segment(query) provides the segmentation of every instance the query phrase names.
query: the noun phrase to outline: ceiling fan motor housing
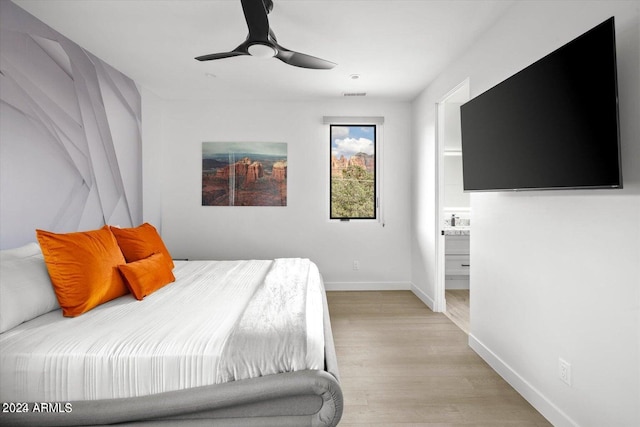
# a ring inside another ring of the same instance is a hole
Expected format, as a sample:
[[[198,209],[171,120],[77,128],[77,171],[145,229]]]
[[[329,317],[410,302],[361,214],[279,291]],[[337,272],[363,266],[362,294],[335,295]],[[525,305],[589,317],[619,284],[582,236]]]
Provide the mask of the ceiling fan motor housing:
[[[277,53],[277,49],[270,45],[261,43],[255,43],[248,46],[248,51],[251,56],[262,58],[270,58],[274,57]]]

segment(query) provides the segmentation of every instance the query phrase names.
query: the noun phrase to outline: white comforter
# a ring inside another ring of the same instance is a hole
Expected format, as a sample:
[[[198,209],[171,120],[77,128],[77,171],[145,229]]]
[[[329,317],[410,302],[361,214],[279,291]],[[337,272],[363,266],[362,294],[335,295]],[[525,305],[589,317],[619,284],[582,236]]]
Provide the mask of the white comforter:
[[[105,304],[77,318],[63,318],[60,309],[30,321],[0,335],[0,401],[68,401],[134,397],[213,384],[256,376],[302,369],[324,369],[324,342],[322,318],[322,287],[317,267],[309,260],[283,259],[274,261],[200,261],[178,262],[174,271],[176,282],[139,301],[128,295]],[[278,296],[273,304],[263,301],[267,294]]]

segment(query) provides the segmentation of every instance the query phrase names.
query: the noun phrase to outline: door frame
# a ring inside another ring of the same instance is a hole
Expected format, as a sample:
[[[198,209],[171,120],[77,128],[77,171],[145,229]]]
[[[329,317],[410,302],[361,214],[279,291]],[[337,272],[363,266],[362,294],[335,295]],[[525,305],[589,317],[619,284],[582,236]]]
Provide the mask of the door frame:
[[[436,237],[436,267],[435,271],[436,275],[434,295],[434,312],[446,312],[445,285],[445,238],[442,231],[445,219],[444,208],[444,142],[445,138],[444,131],[445,128],[444,123],[445,118],[444,109],[446,103],[451,101],[455,98],[459,102],[460,98],[470,100],[470,88],[469,79],[468,77],[455,86],[442,97],[436,104],[436,142],[435,146],[436,154],[436,176],[437,180],[436,191],[435,233]]]

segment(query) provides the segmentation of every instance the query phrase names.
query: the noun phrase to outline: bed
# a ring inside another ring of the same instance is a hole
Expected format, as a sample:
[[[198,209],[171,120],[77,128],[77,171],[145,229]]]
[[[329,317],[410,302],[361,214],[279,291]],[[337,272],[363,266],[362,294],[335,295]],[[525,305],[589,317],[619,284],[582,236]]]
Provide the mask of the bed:
[[[2,255],[2,300],[24,298],[21,304],[36,303],[41,306],[34,313],[45,312],[37,316],[13,309],[0,300],[0,315],[4,330],[0,336],[0,425],[71,426],[82,425],[293,426],[336,426],[341,417],[343,404],[334,345],[322,278],[314,262],[302,258],[240,261],[172,261],[174,281],[139,299],[133,291],[98,305],[76,317],[65,317],[52,299],[52,292],[41,287],[37,290],[24,284],[55,279],[46,268],[38,245],[34,244],[17,256],[15,252]],[[28,277],[15,277],[28,266]],[[22,315],[25,319],[7,319]]]

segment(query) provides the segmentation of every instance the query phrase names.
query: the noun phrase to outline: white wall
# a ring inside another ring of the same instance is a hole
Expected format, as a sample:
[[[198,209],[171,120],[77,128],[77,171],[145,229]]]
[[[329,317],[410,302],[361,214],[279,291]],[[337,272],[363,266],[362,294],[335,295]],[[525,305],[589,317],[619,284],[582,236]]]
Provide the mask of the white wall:
[[[142,215],[144,222],[150,222],[162,233],[162,184],[163,132],[163,115],[164,101],[154,93],[145,88],[141,88],[140,92],[142,96],[142,125],[141,133],[144,143],[142,147],[142,163],[143,203]]]
[[[340,100],[324,102],[212,102],[166,101],[161,115],[155,117],[162,122],[162,166],[161,187],[163,237],[173,257],[195,259],[237,259],[297,256],[308,257],[317,263],[329,287],[354,288],[410,288],[410,172],[410,104],[367,100]],[[322,116],[385,116],[382,190],[385,227],[377,222],[352,221],[348,223],[328,222],[329,141],[328,126],[322,124]],[[288,207],[217,207],[201,205],[201,147],[203,141],[288,142]],[[360,270],[354,271],[351,266],[354,260],[359,260]],[[145,194],[154,184],[150,181],[145,184]]]
[[[414,101],[413,110],[413,227],[416,232],[412,242],[413,260],[413,282],[427,298],[433,298],[435,229],[431,224],[434,208],[434,183],[435,103],[460,82],[469,77],[472,98],[613,15],[616,19],[621,138],[624,184],[624,190],[590,190],[508,193],[474,193],[471,197],[473,223],[471,241],[471,324],[470,345],[557,426],[638,426],[640,421],[640,153],[638,113],[640,109],[640,31],[638,2],[575,2],[519,2],[461,58],[450,66]],[[569,387],[558,379],[558,360],[560,356],[572,364],[573,385]]]

